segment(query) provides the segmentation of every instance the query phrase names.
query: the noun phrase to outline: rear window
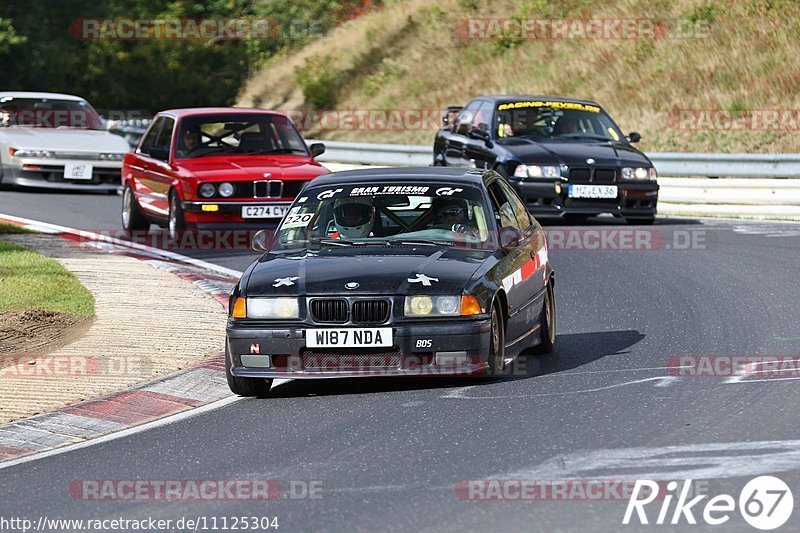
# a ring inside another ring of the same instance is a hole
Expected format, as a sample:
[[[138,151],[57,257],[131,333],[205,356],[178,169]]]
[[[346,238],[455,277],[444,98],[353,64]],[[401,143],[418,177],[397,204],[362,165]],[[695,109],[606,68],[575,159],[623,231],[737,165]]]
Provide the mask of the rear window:
[[[99,115],[88,102],[82,100],[78,101],[43,98],[20,98],[7,96],[0,98],[0,127],[18,126],[44,128],[69,128],[98,130],[102,129],[102,121]]]

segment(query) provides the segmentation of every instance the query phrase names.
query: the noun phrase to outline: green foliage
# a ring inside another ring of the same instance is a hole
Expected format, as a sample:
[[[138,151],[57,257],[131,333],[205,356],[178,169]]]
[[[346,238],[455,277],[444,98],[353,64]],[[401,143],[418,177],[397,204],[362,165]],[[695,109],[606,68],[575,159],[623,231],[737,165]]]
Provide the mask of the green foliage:
[[[386,84],[405,74],[407,70],[402,64],[390,58],[383,58],[380,64],[378,73],[366,77],[364,81],[364,90],[370,96],[376,96]]]
[[[140,109],[156,112],[164,108],[233,104],[241,86],[252,70],[283,51],[297,48],[321,36],[339,23],[376,7],[375,3],[361,0],[208,0],[201,2],[190,0],[100,0],[90,3],[80,0],[0,1],[0,70],[3,76],[3,88],[10,90],[37,90],[72,93],[84,96],[100,109]],[[80,24],[80,19],[109,19],[268,19],[270,31],[268,38],[259,40],[201,40],[149,39],[129,40],[107,39],[81,40],[70,34],[70,25]]]
[[[339,87],[340,74],[332,65],[332,58],[328,56],[316,56],[308,59],[304,65],[296,69],[296,79],[304,94],[306,102],[316,109],[330,109],[335,105],[336,97]]]

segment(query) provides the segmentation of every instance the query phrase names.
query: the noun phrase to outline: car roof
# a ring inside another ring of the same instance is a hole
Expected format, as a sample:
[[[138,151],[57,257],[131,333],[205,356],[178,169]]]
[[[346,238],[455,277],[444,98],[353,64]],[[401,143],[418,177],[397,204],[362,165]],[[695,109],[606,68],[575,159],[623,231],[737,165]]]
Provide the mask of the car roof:
[[[223,107],[197,107],[195,108],[182,108],[170,109],[159,112],[159,114],[168,114],[180,119],[185,117],[206,115],[219,114],[252,114],[254,113],[287,116],[280,112],[257,108]]]
[[[326,186],[351,183],[360,184],[370,182],[423,182],[437,180],[460,184],[480,186],[489,172],[485,170],[441,167],[397,167],[393,168],[374,168],[335,172],[316,177],[308,186]]]
[[[568,97],[548,95],[484,95],[482,96],[477,96],[469,101],[478,100],[485,100],[498,103],[508,103],[520,101],[551,101],[587,104],[602,107],[597,103],[593,101]]]
[[[85,101],[84,98],[74,95],[58,93],[40,92],[14,91],[0,91],[0,98],[8,97],[19,98],[41,98],[56,99],[74,101]]]

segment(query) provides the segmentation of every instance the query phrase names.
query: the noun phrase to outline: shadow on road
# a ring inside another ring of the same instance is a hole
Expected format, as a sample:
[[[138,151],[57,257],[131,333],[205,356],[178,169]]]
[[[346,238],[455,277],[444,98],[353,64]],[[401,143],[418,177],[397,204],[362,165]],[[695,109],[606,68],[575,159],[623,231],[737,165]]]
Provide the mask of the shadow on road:
[[[493,383],[509,380],[528,379],[548,374],[567,371],[587,364],[600,359],[627,354],[629,349],[646,336],[635,330],[624,330],[620,331],[595,332],[558,335],[556,349],[552,354],[540,356],[533,355],[521,356],[508,368],[505,376],[497,378],[465,377],[392,377],[295,380],[274,389],[265,397],[272,398],[284,398],[395,392],[415,390],[444,389]]]

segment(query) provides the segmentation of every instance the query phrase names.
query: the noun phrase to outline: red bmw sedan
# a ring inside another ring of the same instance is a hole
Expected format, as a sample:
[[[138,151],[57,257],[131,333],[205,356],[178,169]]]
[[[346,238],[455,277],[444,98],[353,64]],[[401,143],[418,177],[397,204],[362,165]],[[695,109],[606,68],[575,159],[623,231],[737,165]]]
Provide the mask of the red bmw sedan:
[[[308,181],[329,171],[313,159],[324,152],[324,144],[316,143],[308,146],[289,118],[281,113],[257,109],[233,108],[194,108],[162,111],[154,118],[135,151],[125,155],[122,168],[123,201],[122,206],[122,225],[126,231],[145,230],[153,223],[169,228],[170,236],[177,236],[180,231],[189,228],[240,226],[247,223],[256,224],[280,220],[297,194]]]

